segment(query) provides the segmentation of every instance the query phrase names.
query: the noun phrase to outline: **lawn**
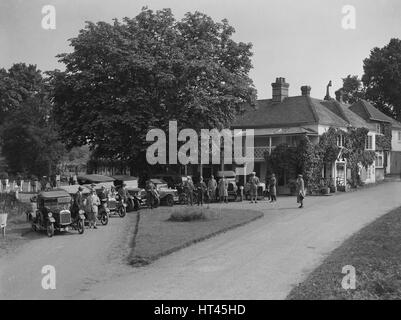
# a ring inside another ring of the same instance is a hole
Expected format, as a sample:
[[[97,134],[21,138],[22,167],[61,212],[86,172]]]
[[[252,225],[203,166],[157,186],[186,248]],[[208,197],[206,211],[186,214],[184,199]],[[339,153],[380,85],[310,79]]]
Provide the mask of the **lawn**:
[[[401,208],[398,208],[375,221],[350,238],[328,256],[325,260],[307,279],[292,290],[287,299],[314,299],[325,300],[330,299],[371,300],[383,299],[388,300],[401,299]],[[356,271],[356,290],[343,290],[341,283],[345,274],[340,273],[345,265],[352,265]]]
[[[170,219],[172,212],[177,216],[181,216],[185,210],[195,210],[198,212],[190,212],[198,216],[199,208],[195,206],[191,209],[185,206],[179,206],[171,208],[165,207],[161,207],[152,211],[148,210],[141,210],[139,224],[134,232],[134,236],[132,242],[132,248],[129,260],[132,265],[136,266],[140,266],[148,264],[160,257],[166,255],[197,242],[207,239],[215,235],[245,224],[263,216],[262,212],[248,210],[210,209],[203,208],[203,219],[190,221],[171,221]]]

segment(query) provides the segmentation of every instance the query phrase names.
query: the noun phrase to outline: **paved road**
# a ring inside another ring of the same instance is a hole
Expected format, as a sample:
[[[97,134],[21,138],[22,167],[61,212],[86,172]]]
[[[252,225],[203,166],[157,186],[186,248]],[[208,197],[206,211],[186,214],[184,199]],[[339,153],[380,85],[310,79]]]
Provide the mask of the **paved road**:
[[[273,206],[263,201],[254,206],[247,203],[233,203],[228,206],[258,209],[265,213],[265,217],[247,225],[177,252],[161,259],[144,268],[131,269],[121,263],[121,255],[109,258],[114,246],[103,246],[111,241],[115,243],[114,248],[118,248],[118,239],[113,236],[118,228],[122,228],[121,220],[114,223],[102,240],[96,240],[95,231],[89,231],[89,238],[82,241],[82,246],[70,247],[76,244],[79,236],[67,236],[74,239],[73,243],[63,241],[62,237],[52,239],[54,244],[46,239],[34,242],[6,261],[0,258],[0,269],[3,273],[1,297],[39,298],[112,299],[284,299],[294,285],[303,280],[333,249],[337,247],[349,236],[388,211],[401,205],[401,182],[390,182],[376,187],[363,190],[358,192],[329,197],[312,197],[306,199],[306,208],[301,210],[297,208],[294,198],[279,198],[279,203]],[[41,276],[37,269],[44,264],[56,264],[59,287],[51,292],[37,289]],[[103,276],[95,272],[106,267],[112,270]],[[75,260],[78,255],[82,259]],[[15,273],[14,279],[9,277]]]

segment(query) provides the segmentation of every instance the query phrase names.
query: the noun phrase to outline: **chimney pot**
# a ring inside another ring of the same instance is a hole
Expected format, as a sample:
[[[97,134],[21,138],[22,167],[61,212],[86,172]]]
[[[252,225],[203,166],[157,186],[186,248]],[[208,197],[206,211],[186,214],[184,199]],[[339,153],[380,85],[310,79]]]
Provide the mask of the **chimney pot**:
[[[310,96],[311,88],[310,86],[304,85],[306,86],[302,86],[301,89],[302,96]]]
[[[288,97],[288,93],[289,85],[290,84],[286,83],[285,78],[279,77],[277,79],[276,77],[276,82],[271,84],[272,86],[272,101],[275,102],[281,102],[286,98]]]

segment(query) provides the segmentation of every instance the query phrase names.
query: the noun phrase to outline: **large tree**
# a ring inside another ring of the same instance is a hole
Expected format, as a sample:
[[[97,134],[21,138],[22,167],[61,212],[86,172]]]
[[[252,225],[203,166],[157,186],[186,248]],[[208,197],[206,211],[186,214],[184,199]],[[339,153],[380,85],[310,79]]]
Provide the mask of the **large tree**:
[[[55,116],[60,129],[60,134],[69,147],[88,144],[95,150],[94,154],[109,159],[117,159],[130,162],[143,158],[146,145],[145,137],[150,128],[155,127],[167,130],[168,120],[177,120],[179,128],[221,128],[227,126],[241,109],[243,103],[254,103],[256,92],[248,75],[251,68],[251,44],[236,42],[231,38],[235,30],[224,20],[220,23],[216,23],[208,16],[199,12],[187,13],[182,20],[177,22],[169,9],[154,12],[145,8],[136,17],[123,19],[123,21],[88,23],[76,38],[71,39],[72,53],[59,55],[60,61],[66,65],[66,71],[53,71],[52,76],[54,88]]]
[[[341,100],[346,103],[348,104],[352,104],[359,100],[360,99],[364,99],[365,97],[365,91],[362,82],[357,75],[348,75],[347,77],[342,79],[343,83],[343,87],[337,91],[336,92],[336,96],[337,100]]]
[[[371,52],[369,57],[364,60],[364,73],[362,80],[366,90],[366,98],[378,108],[389,115],[401,121],[401,39],[391,39],[390,43],[382,48],[374,48]]]
[[[0,143],[2,154],[5,158],[9,170],[14,173],[23,173],[26,175],[48,175],[53,173],[64,151],[64,147],[59,140],[56,132],[53,127],[51,119],[51,103],[49,97],[49,85],[35,65],[28,65],[21,63],[13,65],[9,70],[0,69]]]

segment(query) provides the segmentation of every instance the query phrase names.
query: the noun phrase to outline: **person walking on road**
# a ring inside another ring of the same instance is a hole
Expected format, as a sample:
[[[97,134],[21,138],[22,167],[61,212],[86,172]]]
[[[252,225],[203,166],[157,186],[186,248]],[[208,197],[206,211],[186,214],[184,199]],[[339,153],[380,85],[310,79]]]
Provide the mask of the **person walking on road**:
[[[255,172],[252,172],[249,180],[250,188],[251,203],[255,202],[256,203],[257,203],[258,193],[257,195],[257,190],[258,186],[260,183],[259,178],[257,177]]]
[[[305,197],[305,190],[303,176],[300,174],[299,174],[296,182],[297,188],[297,203],[301,204],[300,205],[299,208],[303,208],[303,201]]]
[[[269,185],[270,203],[277,202],[277,197],[276,199],[277,193],[277,182],[274,172],[271,177]]]

